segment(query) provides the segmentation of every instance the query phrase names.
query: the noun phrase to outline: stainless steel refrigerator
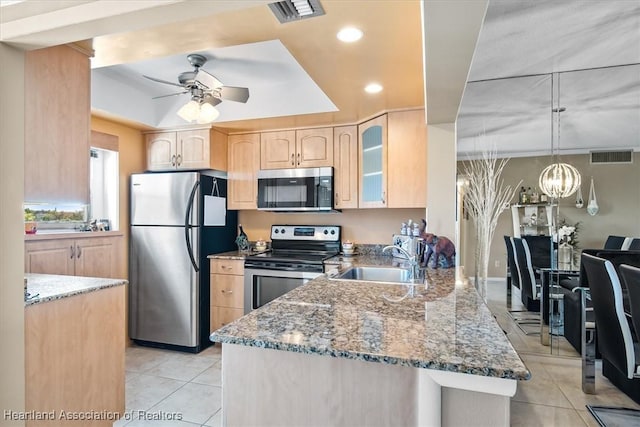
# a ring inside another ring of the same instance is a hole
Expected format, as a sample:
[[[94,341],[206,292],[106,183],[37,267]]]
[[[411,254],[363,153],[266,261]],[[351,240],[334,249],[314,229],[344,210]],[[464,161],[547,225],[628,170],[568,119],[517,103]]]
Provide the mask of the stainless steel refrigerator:
[[[226,211],[227,180],[226,173],[216,171],[178,172],[132,174],[130,180],[130,199],[129,328],[130,338],[139,344],[193,352],[198,352],[209,346],[210,311],[209,264],[207,255],[236,249],[235,242],[237,223],[237,211]]]

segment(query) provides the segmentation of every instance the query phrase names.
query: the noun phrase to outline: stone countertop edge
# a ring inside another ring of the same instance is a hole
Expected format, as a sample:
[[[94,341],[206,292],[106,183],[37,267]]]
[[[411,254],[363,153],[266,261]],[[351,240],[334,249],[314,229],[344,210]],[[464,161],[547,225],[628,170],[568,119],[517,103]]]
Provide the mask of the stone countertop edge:
[[[26,273],[25,277],[27,280],[27,290],[29,294],[38,296],[25,301],[25,306],[48,302],[72,296],[96,291],[107,288],[128,284],[127,280],[121,279],[103,278],[42,274]]]
[[[420,297],[397,304],[382,301],[382,292],[397,296],[405,292],[406,286],[366,282],[349,282],[332,280],[323,275],[212,333],[210,337],[211,341],[307,354],[335,357],[517,380],[529,380],[531,374],[480,296],[459,269],[427,270],[428,289],[420,291]],[[350,265],[393,265],[398,261],[386,256],[349,257]]]
[[[216,259],[239,260],[243,260],[245,259],[247,255],[254,254],[258,253],[259,252],[254,252],[249,254],[245,253],[242,253],[236,250],[234,251],[230,251],[221,253],[213,254],[207,256],[208,259]]]
[[[81,239],[88,238],[107,237],[124,236],[124,231],[120,230],[90,232],[69,230],[68,232],[48,232],[44,231],[34,234],[24,234],[24,241],[52,240],[67,239]]]

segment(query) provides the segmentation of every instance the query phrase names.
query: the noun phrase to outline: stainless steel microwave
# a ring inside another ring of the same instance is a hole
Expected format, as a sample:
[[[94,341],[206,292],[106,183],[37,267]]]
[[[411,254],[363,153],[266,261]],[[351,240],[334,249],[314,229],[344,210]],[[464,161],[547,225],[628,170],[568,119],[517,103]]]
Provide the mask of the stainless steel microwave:
[[[261,170],[257,173],[258,189],[257,206],[259,210],[278,211],[324,212],[333,211],[333,168],[328,167],[308,168]]]

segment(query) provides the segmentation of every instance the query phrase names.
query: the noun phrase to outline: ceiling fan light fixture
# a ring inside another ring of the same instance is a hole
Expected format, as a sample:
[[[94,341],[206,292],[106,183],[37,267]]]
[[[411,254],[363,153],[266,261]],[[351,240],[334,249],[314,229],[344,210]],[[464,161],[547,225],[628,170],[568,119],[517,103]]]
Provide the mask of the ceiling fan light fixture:
[[[200,105],[196,100],[191,100],[184,105],[177,111],[177,115],[186,121],[190,122],[197,119],[200,111]]]
[[[196,120],[198,124],[204,124],[212,122],[219,117],[219,112],[212,104],[205,102],[200,105],[199,113]]]
[[[337,34],[337,38],[341,41],[347,43],[351,43],[359,40],[363,37],[363,33],[360,29],[353,27],[343,27]]]

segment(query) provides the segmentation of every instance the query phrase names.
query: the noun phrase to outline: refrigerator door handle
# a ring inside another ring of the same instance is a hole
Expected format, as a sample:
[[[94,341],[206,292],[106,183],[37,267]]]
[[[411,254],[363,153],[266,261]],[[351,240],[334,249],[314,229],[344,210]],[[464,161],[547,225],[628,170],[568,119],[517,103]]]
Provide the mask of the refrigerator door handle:
[[[190,218],[193,207],[194,200],[196,195],[197,189],[200,184],[197,180],[193,187],[188,200],[185,218],[185,237],[187,248],[188,253],[192,264],[196,272],[199,272],[199,268],[193,254],[193,248],[192,248],[190,232],[192,229],[190,222]]]

